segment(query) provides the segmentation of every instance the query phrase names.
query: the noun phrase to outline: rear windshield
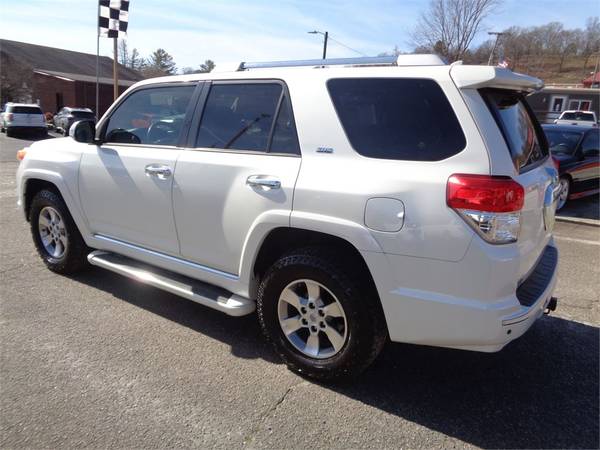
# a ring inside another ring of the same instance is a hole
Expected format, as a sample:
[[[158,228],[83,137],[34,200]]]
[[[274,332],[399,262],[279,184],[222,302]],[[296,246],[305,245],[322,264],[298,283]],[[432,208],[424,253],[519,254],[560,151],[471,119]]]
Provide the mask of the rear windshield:
[[[438,161],[459,153],[466,146],[466,140],[457,118],[440,86],[433,80],[426,79],[370,78],[353,78],[349,79],[333,79],[327,82],[328,89],[339,118],[352,147],[361,155],[373,158],[422,161]]]
[[[482,94],[502,132],[511,154],[515,166],[520,172],[526,170],[530,166],[546,158],[548,154],[547,146],[540,126],[530,110],[522,94],[514,91],[498,89],[484,89]]]
[[[42,110],[38,107],[20,106],[15,106],[10,108],[10,112],[17,114],[42,114]]]
[[[575,112],[566,112],[561,115],[560,119],[563,120],[573,120],[588,121],[592,121],[592,123],[594,119],[593,114],[579,111]]]
[[[72,115],[77,118],[88,119],[92,119],[94,118],[94,114],[92,112],[80,111],[74,111],[73,110]]]

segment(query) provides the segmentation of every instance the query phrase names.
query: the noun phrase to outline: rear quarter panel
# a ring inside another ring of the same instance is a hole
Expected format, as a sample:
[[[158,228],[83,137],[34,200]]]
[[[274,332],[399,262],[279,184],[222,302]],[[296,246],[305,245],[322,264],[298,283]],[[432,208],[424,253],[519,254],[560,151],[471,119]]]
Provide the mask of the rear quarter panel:
[[[353,224],[374,238],[384,253],[457,261],[463,258],[474,233],[446,204],[446,183],[449,176],[455,172],[489,174],[489,160],[478,131],[464,102],[449,76],[447,66],[438,67],[416,68],[342,70],[329,68],[323,77],[291,78],[288,82],[302,150],[302,165],[295,192],[291,226],[306,227],[306,217],[311,214],[321,217],[324,222],[342,220]],[[350,77],[385,77],[432,78],[437,81],[448,98],[462,126],[467,143],[463,151],[445,160],[433,162],[420,162],[369,158],[359,155],[351,146],[340,123],[326,87],[327,79]],[[365,207],[368,200],[377,196],[401,200],[405,206],[404,226],[397,232],[384,232],[368,229],[365,224]],[[318,147],[332,148],[334,153],[318,153]],[[354,245],[366,245],[366,239]],[[356,247],[361,251],[373,249]]]

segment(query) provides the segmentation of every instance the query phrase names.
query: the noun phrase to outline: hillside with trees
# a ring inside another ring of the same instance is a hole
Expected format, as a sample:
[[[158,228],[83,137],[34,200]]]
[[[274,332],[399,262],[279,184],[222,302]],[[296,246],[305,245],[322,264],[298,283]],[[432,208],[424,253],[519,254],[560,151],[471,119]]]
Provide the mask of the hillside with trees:
[[[512,70],[542,78],[547,84],[558,83],[578,84],[593,71],[600,61],[600,20],[597,16],[588,18],[583,28],[567,29],[559,22],[552,22],[541,26],[523,27],[514,26],[504,30],[493,30],[500,33],[496,44],[495,39],[489,39],[476,46],[472,43],[478,34],[489,30],[488,19],[492,19],[503,0],[431,0],[427,9],[422,12],[412,35],[412,43],[415,53],[437,53],[449,62],[461,60],[469,64],[481,64],[505,62]]]

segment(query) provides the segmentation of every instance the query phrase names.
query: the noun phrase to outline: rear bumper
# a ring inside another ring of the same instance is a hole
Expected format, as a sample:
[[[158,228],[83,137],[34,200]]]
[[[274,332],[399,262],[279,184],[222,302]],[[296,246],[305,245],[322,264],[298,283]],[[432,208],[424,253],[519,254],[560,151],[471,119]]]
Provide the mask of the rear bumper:
[[[45,125],[12,125],[8,124],[4,127],[12,131],[47,131],[47,126]]]
[[[551,241],[538,262],[535,269],[519,287],[514,284],[510,295],[494,300],[482,297],[475,299],[404,287],[397,287],[383,291],[379,290],[391,340],[397,342],[403,342],[485,352],[494,352],[500,350],[511,341],[523,335],[544,312],[551,300],[557,279],[557,263],[558,255]],[[456,279],[457,274],[449,273],[437,276],[429,275],[430,284],[435,286],[437,278],[445,278],[444,283],[450,283],[454,276],[455,285],[470,283],[469,276]],[[500,263],[498,269],[490,272],[487,281],[490,287],[497,284],[508,285],[501,281],[504,271]],[[472,267],[472,284],[480,283],[478,268]],[[548,254],[553,254],[557,257],[550,262],[543,256],[550,247]],[[528,297],[525,301],[522,286],[529,284]]]

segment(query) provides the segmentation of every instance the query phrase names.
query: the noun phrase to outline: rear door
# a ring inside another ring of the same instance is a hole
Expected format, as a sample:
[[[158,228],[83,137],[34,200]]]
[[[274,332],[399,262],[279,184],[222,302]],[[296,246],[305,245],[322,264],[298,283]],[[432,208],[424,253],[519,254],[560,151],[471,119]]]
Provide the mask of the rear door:
[[[180,153],[175,172],[173,190],[173,206],[182,255],[186,259],[219,271],[234,275],[238,275],[242,252],[248,236],[257,225],[261,227],[289,226],[294,187],[300,166],[300,153],[289,95],[283,82],[276,80],[216,82],[205,84],[188,143],[188,147]]]
[[[45,120],[42,111],[39,107],[33,106],[14,106],[13,109],[13,126],[34,127],[39,127],[45,125]]]
[[[533,266],[550,239],[553,227],[556,204],[553,191],[557,186],[557,173],[550,158],[545,137],[539,124],[521,92],[507,89],[485,88],[479,91],[493,117],[501,136],[501,141],[490,145],[492,136],[487,136],[490,152],[502,152],[501,157],[509,155],[510,159],[492,157],[492,175],[509,175],[524,187],[525,199],[520,220],[520,231],[517,243],[519,247],[522,261],[520,275],[525,276]],[[513,166],[508,174],[505,165],[497,163],[498,160],[511,161]]]

